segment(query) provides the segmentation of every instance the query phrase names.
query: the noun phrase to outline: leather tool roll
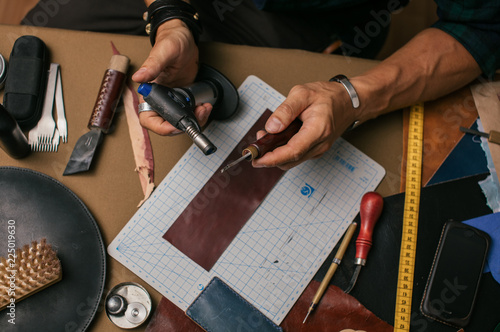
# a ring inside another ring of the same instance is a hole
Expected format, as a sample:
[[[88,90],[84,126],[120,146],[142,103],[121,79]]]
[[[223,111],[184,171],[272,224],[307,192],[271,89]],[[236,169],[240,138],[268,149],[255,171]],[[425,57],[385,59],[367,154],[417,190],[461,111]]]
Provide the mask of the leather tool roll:
[[[5,87],[4,102],[4,106],[14,117],[22,130],[28,130],[34,127],[40,119],[43,105],[47,80],[49,61],[48,51],[44,42],[40,39],[34,36],[21,36],[14,44],[10,57]]]
[[[109,131],[116,108],[120,100],[125,84],[127,70],[129,65],[129,61],[128,57],[121,55],[113,55],[110,61],[110,63],[104,75],[91,117],[88,124],[88,129],[99,128],[105,133]]]

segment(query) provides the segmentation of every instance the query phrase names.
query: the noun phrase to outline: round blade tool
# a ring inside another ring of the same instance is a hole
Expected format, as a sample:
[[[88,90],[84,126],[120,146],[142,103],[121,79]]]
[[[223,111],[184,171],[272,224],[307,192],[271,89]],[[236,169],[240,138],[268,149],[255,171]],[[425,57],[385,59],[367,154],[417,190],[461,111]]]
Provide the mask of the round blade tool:
[[[355,263],[356,267],[345,293],[349,293],[353,289],[358,277],[362,266],[366,264],[367,257],[372,245],[372,237],[374,228],[381,214],[383,207],[383,199],[381,195],[375,192],[367,192],[362,198],[360,208],[360,219],[361,217],[360,231],[356,240],[356,250]]]

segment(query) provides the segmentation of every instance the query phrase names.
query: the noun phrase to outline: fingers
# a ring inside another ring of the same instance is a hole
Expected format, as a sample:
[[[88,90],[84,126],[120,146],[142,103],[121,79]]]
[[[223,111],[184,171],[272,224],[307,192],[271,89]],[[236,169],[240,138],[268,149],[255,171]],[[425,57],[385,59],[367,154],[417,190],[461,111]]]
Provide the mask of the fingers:
[[[198,70],[198,49],[188,28],[179,20],[172,20],[163,24],[160,27],[156,36],[156,42],[150,52],[148,57],[137,72],[131,78],[138,83],[154,81],[160,84],[170,86],[184,86],[193,82]]]
[[[139,116],[141,125],[145,128],[150,130],[162,136],[169,136],[176,135],[182,133],[182,131],[178,129],[168,122],[166,121],[154,111],[148,112],[141,112]],[[204,126],[207,122],[210,114],[212,110],[212,105],[207,103],[196,107],[194,114],[197,119],[200,126]]]
[[[273,113],[269,118],[266,123],[265,128],[267,132],[272,133],[277,133],[282,131],[310,105],[307,90],[300,86],[295,86],[290,92],[288,96],[285,100]]]
[[[333,143],[328,137],[324,137],[320,134],[318,134],[319,130],[313,126],[308,128],[303,126],[296,135],[294,135],[286,145],[277,148],[272,151],[267,153],[259,159],[253,160],[253,167],[277,167],[286,170],[296,166],[309,159],[319,158],[330,148]]]
[[[155,112],[153,111],[148,112],[141,112],[139,116],[140,123],[143,127],[152,131],[162,136],[174,135],[182,132],[177,129],[172,125],[166,121]]]
[[[204,103],[203,105],[197,106],[194,112],[195,116],[197,119],[200,126],[204,126],[207,122],[213,108],[211,104],[207,103]]]

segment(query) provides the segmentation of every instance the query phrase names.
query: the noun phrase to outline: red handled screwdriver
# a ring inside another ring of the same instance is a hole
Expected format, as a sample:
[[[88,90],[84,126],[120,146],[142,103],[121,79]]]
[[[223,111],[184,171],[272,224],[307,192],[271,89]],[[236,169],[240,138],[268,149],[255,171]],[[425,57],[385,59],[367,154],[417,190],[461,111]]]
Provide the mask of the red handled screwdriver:
[[[225,167],[221,169],[221,173],[222,173],[244,160],[250,161],[261,157],[268,152],[273,150],[278,147],[286,144],[299,130],[302,125],[302,123],[299,119],[295,119],[286,129],[281,132],[276,134],[272,134],[268,133],[266,134],[258,140],[252,143],[242,151],[242,157],[241,157],[225,166]]]
[[[360,226],[360,231],[356,241],[356,250],[355,263],[356,267],[354,273],[346,290],[345,293],[349,293],[355,285],[362,266],[366,264],[367,257],[372,245],[372,241],[373,229],[381,214],[383,207],[383,199],[381,195],[375,192],[367,192],[362,198],[360,208],[360,217],[361,221]]]

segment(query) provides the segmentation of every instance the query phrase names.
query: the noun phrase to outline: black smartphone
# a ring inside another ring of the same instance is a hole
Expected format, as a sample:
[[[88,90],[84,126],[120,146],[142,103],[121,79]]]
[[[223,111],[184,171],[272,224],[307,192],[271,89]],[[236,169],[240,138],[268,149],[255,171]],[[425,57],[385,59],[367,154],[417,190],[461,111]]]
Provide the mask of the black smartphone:
[[[451,221],[445,224],[427,283],[421,306],[422,313],[430,318],[455,327],[464,327],[469,323],[485,263],[490,241],[488,234],[473,227],[459,222]]]

